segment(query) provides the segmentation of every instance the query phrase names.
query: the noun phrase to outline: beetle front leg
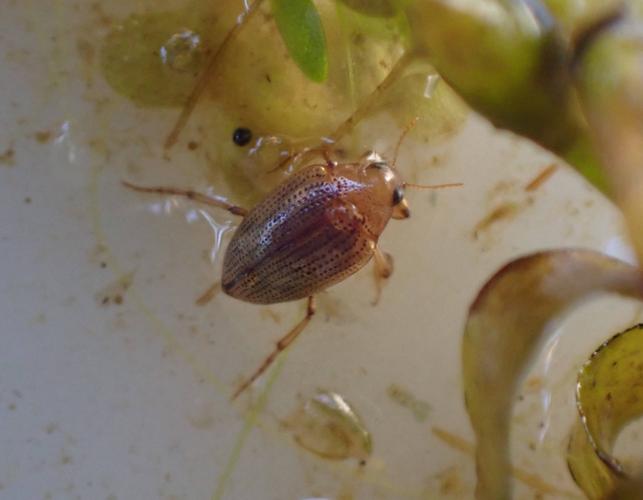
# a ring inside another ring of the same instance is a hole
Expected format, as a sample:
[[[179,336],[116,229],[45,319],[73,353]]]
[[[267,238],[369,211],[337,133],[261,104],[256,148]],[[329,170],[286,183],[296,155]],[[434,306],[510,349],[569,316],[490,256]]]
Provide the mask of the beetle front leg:
[[[308,300],[306,316],[286,335],[278,341],[274,350],[263,362],[255,372],[246,381],[242,383],[232,396],[231,400],[235,399],[266,371],[269,366],[273,363],[280,353],[287,349],[292,343],[306,327],[314,315],[316,310],[314,297],[310,296]]]
[[[185,197],[193,201],[215,207],[224,209],[233,214],[244,217],[248,214],[248,210],[242,207],[231,204],[227,202],[211,196],[188,189],[175,188],[164,186],[147,187],[143,186],[139,186],[126,181],[121,181],[124,186],[135,191],[147,193],[152,193],[166,195],[172,195]]]
[[[377,305],[380,299],[383,287],[386,280],[392,275],[394,267],[392,256],[386,252],[382,252],[376,245],[374,249],[374,273],[376,289],[376,294],[372,304],[373,306]]]
[[[315,147],[306,147],[297,152],[292,152],[290,153],[272,169],[267,172],[269,173],[273,173],[285,168],[288,163],[296,164],[303,163],[303,161],[308,159],[316,155],[322,155],[327,167],[334,167],[337,163],[331,158],[332,148],[327,144]]]

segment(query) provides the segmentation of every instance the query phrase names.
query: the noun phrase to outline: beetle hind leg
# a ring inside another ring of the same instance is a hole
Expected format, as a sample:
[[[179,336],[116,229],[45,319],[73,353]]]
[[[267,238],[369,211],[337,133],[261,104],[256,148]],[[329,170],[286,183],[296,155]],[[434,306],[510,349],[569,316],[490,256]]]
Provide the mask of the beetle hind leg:
[[[392,256],[386,252],[382,252],[377,246],[374,249],[374,272],[376,291],[375,297],[372,303],[373,306],[377,305],[381,297],[382,290],[387,279],[389,279],[393,272],[394,266]]]
[[[314,296],[309,296],[308,301],[306,315],[298,324],[276,343],[276,347],[265,359],[256,371],[246,380],[242,383],[232,396],[231,400],[235,399],[266,371],[279,355],[282,352],[288,348],[292,343],[306,327],[314,315],[316,310]]]
[[[136,185],[126,181],[121,181],[124,186],[135,191],[140,192],[167,195],[181,196],[193,201],[215,207],[224,209],[233,214],[244,217],[249,211],[242,207],[231,204],[223,200],[189,189],[185,189],[162,186],[157,186],[149,187]]]

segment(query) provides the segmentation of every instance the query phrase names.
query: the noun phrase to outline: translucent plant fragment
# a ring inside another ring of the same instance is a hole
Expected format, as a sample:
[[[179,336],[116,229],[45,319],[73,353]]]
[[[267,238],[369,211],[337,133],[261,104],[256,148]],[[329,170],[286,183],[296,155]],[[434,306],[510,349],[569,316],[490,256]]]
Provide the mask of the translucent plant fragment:
[[[463,379],[466,405],[476,437],[477,498],[485,500],[507,500],[511,498],[511,465],[508,448],[512,407],[522,377],[563,314],[582,300],[600,292],[610,292],[643,299],[643,279],[638,269],[628,264],[589,250],[555,250],[534,254],[514,260],[497,272],[483,287],[470,308],[463,339]]]
[[[142,15],[136,13],[115,26],[105,39],[101,52],[101,64],[104,77],[114,90],[127,97],[140,106],[176,106],[181,104],[189,93],[201,68],[203,61],[203,42],[199,34],[208,32],[207,22],[211,20],[212,16],[203,15],[203,20],[197,19],[187,11],[169,11]]]
[[[613,337],[596,350],[580,371],[578,378],[577,393],[577,405],[580,418],[574,429],[570,440],[568,454],[568,464],[573,477],[579,486],[590,499],[603,499],[618,491],[628,492],[628,487],[620,484],[627,476],[623,466],[613,455],[613,448],[620,431],[633,420],[643,416],[643,325],[639,324]]]
[[[323,458],[335,460],[354,458],[362,462],[367,460],[372,451],[372,445],[371,436],[361,419],[347,401],[340,395],[334,392],[320,390],[310,399],[301,405],[285,422],[285,427],[291,431],[296,442],[305,449]]]

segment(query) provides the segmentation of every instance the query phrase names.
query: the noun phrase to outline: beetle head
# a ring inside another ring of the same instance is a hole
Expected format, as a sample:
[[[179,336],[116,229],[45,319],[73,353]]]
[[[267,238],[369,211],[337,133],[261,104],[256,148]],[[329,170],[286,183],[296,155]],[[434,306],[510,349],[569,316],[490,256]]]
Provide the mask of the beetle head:
[[[396,171],[392,166],[375,153],[371,153],[367,159],[367,163],[365,168],[366,172],[369,177],[375,177],[374,188],[378,188],[383,189],[382,197],[381,201],[384,205],[388,204],[392,209],[391,217],[395,219],[404,219],[410,217],[410,212],[409,207],[404,195],[405,194],[404,185]]]

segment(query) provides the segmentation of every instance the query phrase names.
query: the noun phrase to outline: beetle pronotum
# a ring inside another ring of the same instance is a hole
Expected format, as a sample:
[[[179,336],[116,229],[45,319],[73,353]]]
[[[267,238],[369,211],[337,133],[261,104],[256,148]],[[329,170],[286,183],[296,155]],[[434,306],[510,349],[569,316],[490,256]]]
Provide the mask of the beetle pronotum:
[[[183,196],[200,203],[224,209],[243,218],[228,246],[224,257],[221,286],[225,293],[240,300],[257,304],[271,304],[308,298],[306,316],[277,343],[275,348],[254,373],[240,385],[233,395],[233,399],[246,389],[266,370],[279,354],[289,346],[307,326],[315,312],[314,295],[352,275],[374,258],[379,297],[380,282],[392,274],[392,258],[378,249],[378,240],[390,219],[407,219],[410,213],[404,194],[404,187],[444,188],[462,185],[450,184],[423,186],[403,182],[394,168],[375,153],[364,154],[359,161],[340,163],[332,159],[327,149],[323,152],[324,162],[307,165],[293,174],[250,210],[226,202],[191,190],[168,187],[144,187],[124,182],[125,187],[141,192]],[[197,301],[204,304],[212,295],[212,288]],[[395,157],[405,134],[403,133],[396,148]]]

